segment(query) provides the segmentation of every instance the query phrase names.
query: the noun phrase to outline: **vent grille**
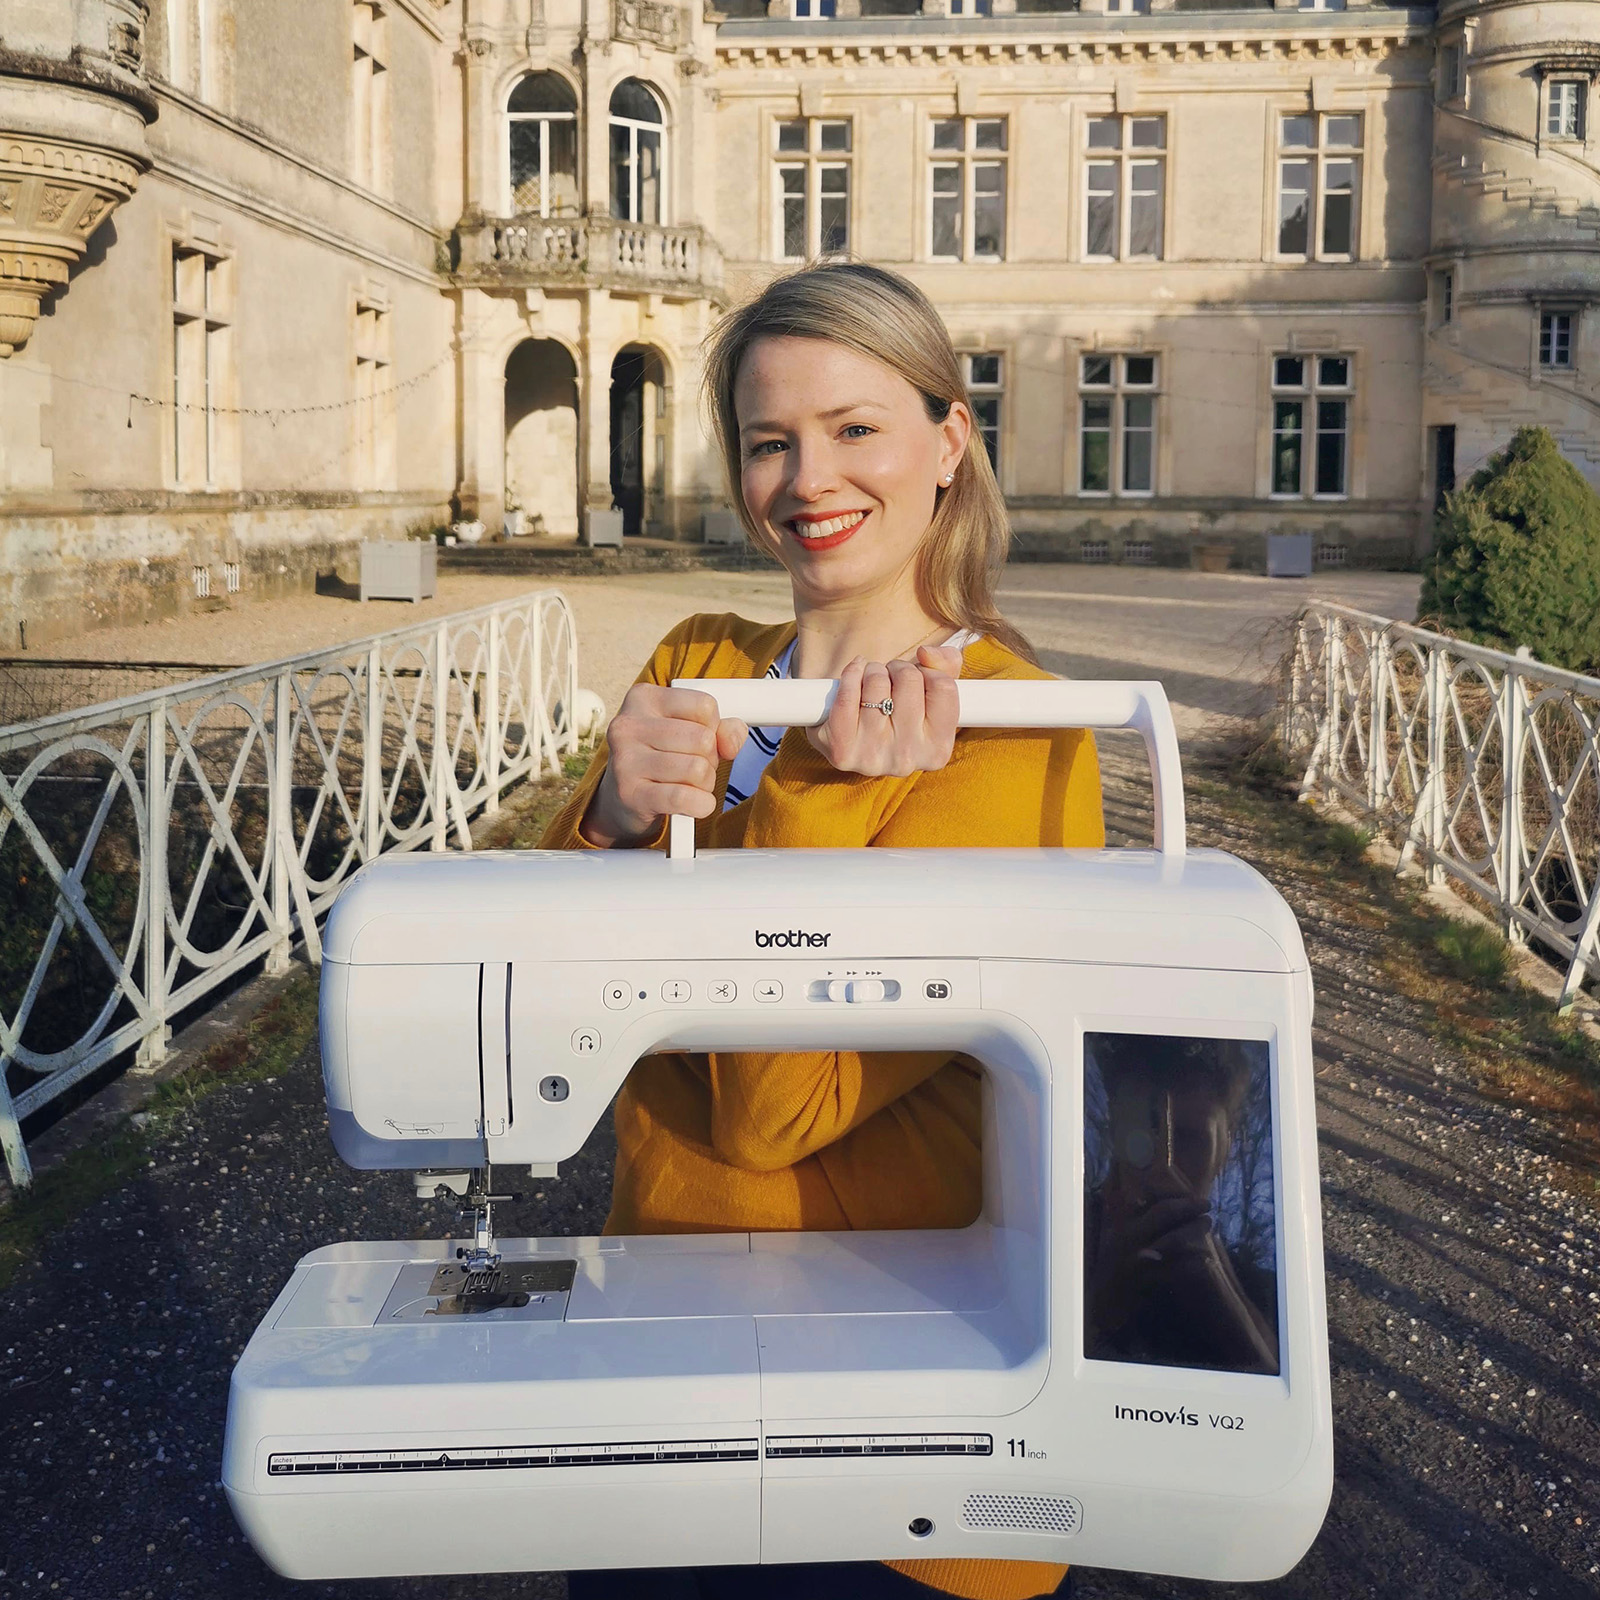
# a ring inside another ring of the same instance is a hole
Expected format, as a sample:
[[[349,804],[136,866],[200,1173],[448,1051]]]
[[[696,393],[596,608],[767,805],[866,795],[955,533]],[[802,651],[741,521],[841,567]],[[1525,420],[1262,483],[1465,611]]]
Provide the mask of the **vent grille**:
[[[1062,1497],[1041,1497],[1006,1494],[972,1494],[966,1498],[961,1519],[967,1528],[1047,1533],[1065,1536],[1076,1534],[1082,1525],[1082,1507],[1074,1500]]]

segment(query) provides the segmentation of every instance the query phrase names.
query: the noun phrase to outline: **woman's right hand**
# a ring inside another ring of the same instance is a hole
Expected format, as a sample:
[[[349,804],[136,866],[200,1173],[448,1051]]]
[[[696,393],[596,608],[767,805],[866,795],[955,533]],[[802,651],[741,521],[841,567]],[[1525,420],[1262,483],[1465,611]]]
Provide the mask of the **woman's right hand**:
[[[607,731],[608,764],[578,830],[586,841],[601,848],[625,848],[652,840],[664,815],[683,814],[698,818],[710,815],[716,806],[715,786],[718,760],[732,760],[748,736],[746,724],[736,719],[719,719],[716,701],[705,692],[637,683],[628,692]]]

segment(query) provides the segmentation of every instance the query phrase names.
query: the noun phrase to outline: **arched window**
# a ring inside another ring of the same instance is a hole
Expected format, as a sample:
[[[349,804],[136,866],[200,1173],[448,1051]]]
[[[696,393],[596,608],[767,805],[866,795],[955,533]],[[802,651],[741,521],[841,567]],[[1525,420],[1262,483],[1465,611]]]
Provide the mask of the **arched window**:
[[[510,213],[516,215],[561,216],[579,213],[578,171],[577,102],[572,88],[558,74],[546,72],[527,75],[515,85],[507,103]]]
[[[614,90],[610,102],[611,211],[614,218],[631,222],[660,223],[665,220],[665,134],[662,108],[654,93],[637,79],[627,79]]]

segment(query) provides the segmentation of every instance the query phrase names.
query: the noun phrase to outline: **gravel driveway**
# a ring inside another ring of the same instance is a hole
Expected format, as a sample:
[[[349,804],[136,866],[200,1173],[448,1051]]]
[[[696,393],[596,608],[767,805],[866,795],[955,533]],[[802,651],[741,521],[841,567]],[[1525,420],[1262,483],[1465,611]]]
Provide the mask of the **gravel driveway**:
[[[1264,1600],[1343,1600],[1347,1595],[1462,1600],[1600,1595],[1600,1276],[1600,1209],[1553,1181],[1558,1149],[1538,1116],[1483,1096],[1470,1074],[1434,1044],[1426,1006],[1394,994],[1370,910],[1329,890],[1327,875],[1258,851],[1246,817],[1214,785],[1191,796],[1191,837],[1260,860],[1302,919],[1319,992],[1316,1038],[1338,1477],[1330,1515],[1312,1553],[1284,1580],[1244,1589],[1081,1570],[1078,1600],[1254,1595]],[[413,1200],[407,1177],[345,1170],[327,1141],[315,1050],[277,1080],[217,1088],[154,1150],[147,1169],[59,1230],[44,1261],[0,1297],[0,1503],[5,1509],[0,1595],[98,1600],[326,1595],[352,1600],[493,1600],[565,1594],[561,1578],[528,1576],[295,1585],[273,1577],[241,1540],[217,1483],[229,1369],[299,1255],[329,1241],[447,1234],[448,1215]],[[1009,585],[1014,614],[1048,652],[1124,672],[1187,663],[1175,692],[1191,734],[1248,709],[1258,684],[1222,692],[1229,650],[1281,608],[1264,580],[1182,580],[1177,605],[1161,612],[1156,591],[1058,601],[1064,569],[1040,569]],[[586,681],[610,687],[679,614],[722,604],[783,609],[756,581],[693,573],[609,597],[633,632],[606,655],[585,623]],[[604,1128],[573,1163],[500,1220],[507,1234],[593,1232],[606,1212],[611,1147]],[[1136,831],[1145,807],[1114,761],[1114,814]],[[1199,643],[1179,642],[1180,616],[1211,619]],[[1118,654],[1086,654],[1114,637]]]

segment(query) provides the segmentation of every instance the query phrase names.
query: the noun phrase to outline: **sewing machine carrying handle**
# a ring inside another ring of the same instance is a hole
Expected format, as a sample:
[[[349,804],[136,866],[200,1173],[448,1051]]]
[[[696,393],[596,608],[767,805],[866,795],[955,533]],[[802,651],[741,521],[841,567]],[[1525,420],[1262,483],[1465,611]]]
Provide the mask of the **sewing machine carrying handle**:
[[[1182,778],[1176,733],[1165,691],[1160,682],[1011,680],[976,680],[959,682],[960,727],[1134,729],[1143,737],[1153,777],[1155,848],[1172,857],[1185,853],[1186,826]],[[674,679],[672,687],[699,690],[716,699],[721,717],[739,719],[751,726],[815,726],[827,720],[838,686],[836,680],[718,679]],[[694,818],[673,814],[670,823],[668,857],[686,860],[694,855]]]

